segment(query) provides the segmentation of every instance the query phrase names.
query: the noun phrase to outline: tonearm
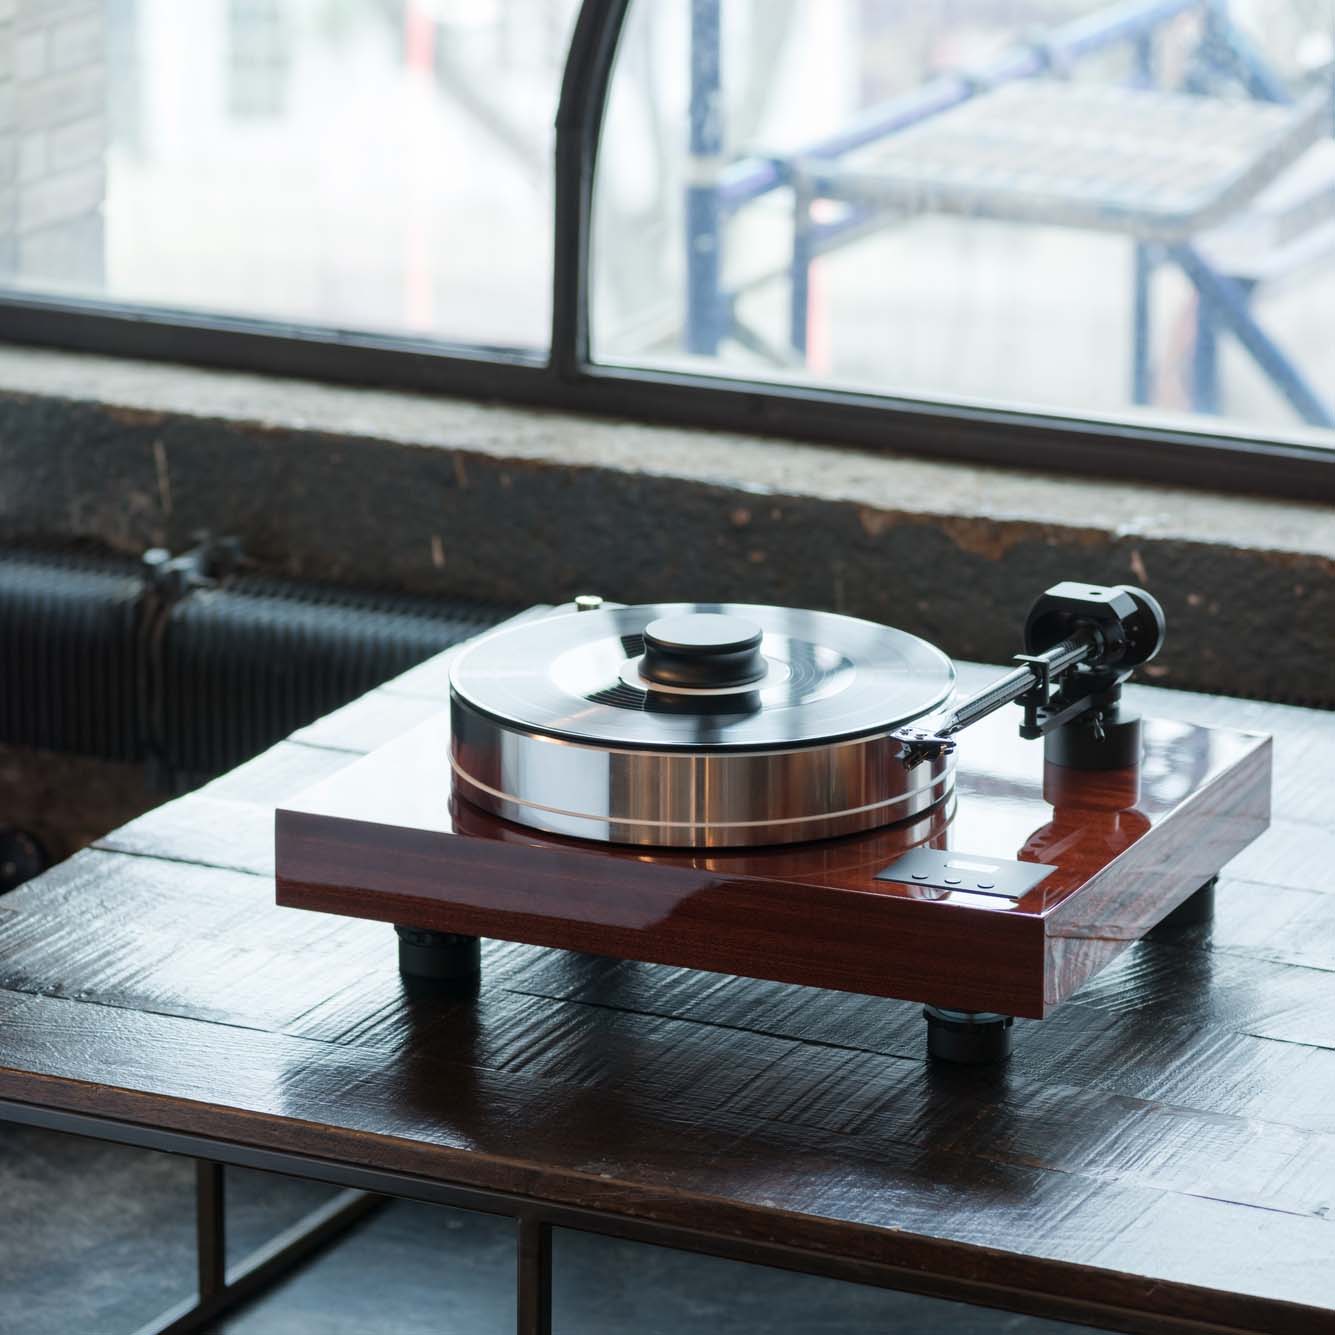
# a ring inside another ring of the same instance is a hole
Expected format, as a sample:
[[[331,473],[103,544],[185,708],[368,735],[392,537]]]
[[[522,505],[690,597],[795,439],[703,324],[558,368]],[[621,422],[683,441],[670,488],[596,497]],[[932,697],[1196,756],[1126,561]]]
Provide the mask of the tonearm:
[[[1065,581],[1050,588],[1036,600],[1027,617],[1024,632],[1025,653],[1016,655],[1017,668],[952,707],[936,727],[906,727],[896,734],[904,743],[903,759],[909,766],[952,752],[956,733],[1014,701],[1025,710],[1019,730],[1022,738],[1045,738],[1045,756],[1051,763],[1086,769],[1122,768],[1136,764],[1140,755],[1140,718],[1121,711],[1121,688],[1133,669],[1151,660],[1162,646],[1165,626],[1163,611],[1156,599],[1144,590],[1128,585],[1105,587]]]

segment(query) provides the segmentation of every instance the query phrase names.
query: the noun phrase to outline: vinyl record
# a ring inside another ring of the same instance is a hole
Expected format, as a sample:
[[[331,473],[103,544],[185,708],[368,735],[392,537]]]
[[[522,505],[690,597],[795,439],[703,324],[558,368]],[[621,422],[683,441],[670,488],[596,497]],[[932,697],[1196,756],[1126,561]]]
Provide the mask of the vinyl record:
[[[901,631],[843,615],[775,607],[731,604],[654,604],[561,615],[508,627],[485,637],[459,658],[451,674],[452,691],[479,711],[503,723],[571,741],[616,747],[697,752],[788,747],[847,739],[903,725],[940,705],[953,689],[954,669],[946,656],[925,641]],[[736,684],[687,686],[646,677],[646,629],[691,618],[760,631],[761,676]]]

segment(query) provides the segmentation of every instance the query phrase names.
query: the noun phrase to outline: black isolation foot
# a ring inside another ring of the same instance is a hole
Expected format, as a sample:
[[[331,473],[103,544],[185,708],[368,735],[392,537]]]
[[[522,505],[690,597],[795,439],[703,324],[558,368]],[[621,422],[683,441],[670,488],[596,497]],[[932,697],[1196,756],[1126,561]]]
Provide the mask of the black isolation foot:
[[[1099,771],[1129,769],[1139,765],[1142,757],[1142,728],[1139,716],[1125,712],[1115,703],[1104,709],[1055,728],[1044,736],[1044,756],[1048,763],[1070,769]]]
[[[481,980],[480,938],[395,925],[398,941],[399,971],[405,979],[431,984],[441,990],[456,991],[462,994],[476,990]]]
[[[1192,894],[1158,924],[1158,928],[1167,928],[1171,929],[1193,927],[1208,924],[1213,921],[1215,906],[1215,896],[1217,877],[1213,877]]]
[[[961,1011],[926,1005],[923,1012],[927,1025],[928,1055],[930,1059],[964,1065],[986,1065],[1001,1062],[1011,1055],[1014,1017],[995,1013]]]

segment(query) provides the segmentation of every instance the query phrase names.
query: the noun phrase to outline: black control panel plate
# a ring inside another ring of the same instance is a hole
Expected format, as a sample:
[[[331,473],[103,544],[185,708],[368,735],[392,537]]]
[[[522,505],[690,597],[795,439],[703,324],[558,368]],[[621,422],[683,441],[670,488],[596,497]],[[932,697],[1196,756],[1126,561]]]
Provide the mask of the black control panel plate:
[[[874,878],[943,891],[961,891],[1017,900],[1057,869],[1053,865],[1000,859],[953,850],[921,848],[909,852],[877,873]]]

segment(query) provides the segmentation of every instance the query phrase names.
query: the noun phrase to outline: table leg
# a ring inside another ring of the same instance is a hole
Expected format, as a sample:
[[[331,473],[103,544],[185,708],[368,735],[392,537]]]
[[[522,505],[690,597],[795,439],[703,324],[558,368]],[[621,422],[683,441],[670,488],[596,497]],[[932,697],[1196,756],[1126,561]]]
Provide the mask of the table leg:
[[[1335,416],[1291,360],[1260,327],[1249,307],[1248,292],[1245,286],[1215,270],[1194,247],[1187,243],[1173,243],[1168,252],[1192,283],[1203,300],[1208,303],[1219,326],[1228,329],[1239,341],[1274,386],[1307,424],[1320,427],[1335,427]]]
[[[813,246],[812,193],[799,179],[793,185],[793,232],[790,262],[790,287],[789,340],[799,365],[805,365],[807,360],[810,328],[810,292]]]
[[[690,66],[689,129],[690,178],[686,193],[687,292],[686,351],[695,355],[716,356],[723,336],[725,315],[722,294],[722,260],[723,218],[717,182],[723,151],[723,101],[721,80],[719,0],[693,0],[690,9]]]
[[[518,1222],[517,1252],[518,1256],[517,1285],[517,1335],[552,1335],[552,1251],[551,1226],[541,1219],[520,1215]]]
[[[1151,308],[1151,282],[1156,260],[1155,250],[1150,244],[1136,240],[1134,247],[1132,354],[1132,402],[1138,406],[1147,406],[1151,403],[1154,389],[1152,377]]]
[[[1220,400],[1218,370],[1218,338],[1216,321],[1210,300],[1202,294],[1197,293],[1196,330],[1192,354],[1191,379],[1191,405],[1194,412],[1216,415],[1220,410]]]
[[[226,1287],[226,1225],[224,1168],[222,1164],[207,1160],[196,1160],[196,1223],[198,1292],[201,1303],[215,1299]]]

